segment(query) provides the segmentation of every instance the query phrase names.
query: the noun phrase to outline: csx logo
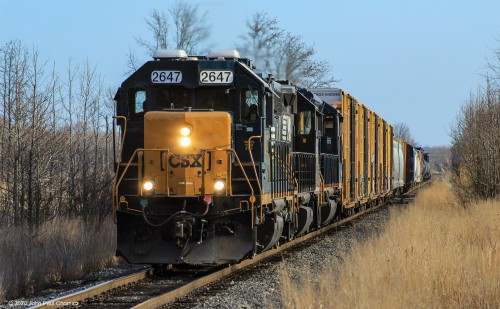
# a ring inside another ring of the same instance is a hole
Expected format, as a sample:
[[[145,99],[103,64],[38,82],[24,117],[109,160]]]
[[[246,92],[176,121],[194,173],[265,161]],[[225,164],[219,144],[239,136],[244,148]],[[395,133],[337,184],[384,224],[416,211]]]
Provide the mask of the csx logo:
[[[171,167],[175,168],[202,167],[201,161],[202,155],[200,154],[173,154],[169,156],[168,162]]]

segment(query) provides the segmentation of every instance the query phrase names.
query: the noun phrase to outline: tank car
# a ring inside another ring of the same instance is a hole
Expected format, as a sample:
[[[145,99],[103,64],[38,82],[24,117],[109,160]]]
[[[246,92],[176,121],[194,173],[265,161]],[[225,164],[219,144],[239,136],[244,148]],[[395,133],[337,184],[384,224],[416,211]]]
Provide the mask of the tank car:
[[[393,185],[394,193],[398,195],[403,193],[405,182],[405,161],[404,152],[406,143],[402,140],[398,138],[394,137],[393,140],[393,172],[394,176]]]

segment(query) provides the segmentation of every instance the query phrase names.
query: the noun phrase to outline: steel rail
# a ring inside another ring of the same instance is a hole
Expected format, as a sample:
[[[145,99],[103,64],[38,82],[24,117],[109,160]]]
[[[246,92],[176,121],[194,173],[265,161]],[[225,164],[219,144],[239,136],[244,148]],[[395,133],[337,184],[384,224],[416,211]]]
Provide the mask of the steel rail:
[[[152,274],[152,269],[148,269],[137,273],[122,277],[96,285],[81,291],[78,291],[69,295],[64,296],[54,299],[46,301],[39,305],[30,308],[61,308],[67,306],[71,303],[84,301],[84,300],[107,292],[115,288],[139,281],[144,279]]]

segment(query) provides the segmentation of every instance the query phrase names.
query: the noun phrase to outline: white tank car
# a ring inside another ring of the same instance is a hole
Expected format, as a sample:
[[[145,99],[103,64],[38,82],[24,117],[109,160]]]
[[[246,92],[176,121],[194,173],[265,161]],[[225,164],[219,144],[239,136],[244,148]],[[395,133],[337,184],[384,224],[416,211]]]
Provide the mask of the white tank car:
[[[404,153],[404,145],[403,141],[397,138],[393,138],[393,158],[394,166],[393,191],[400,193],[403,191],[404,183],[404,166],[405,162]]]

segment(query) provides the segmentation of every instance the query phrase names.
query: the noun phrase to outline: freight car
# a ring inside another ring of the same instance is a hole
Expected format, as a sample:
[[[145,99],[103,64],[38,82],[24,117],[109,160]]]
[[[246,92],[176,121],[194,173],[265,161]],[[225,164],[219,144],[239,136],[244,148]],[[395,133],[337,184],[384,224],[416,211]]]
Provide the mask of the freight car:
[[[241,58],[235,50],[213,50],[206,56],[190,57],[182,50],[158,50],[151,61],[147,62],[123,82],[116,95],[116,123],[121,131],[113,192],[113,207],[117,224],[117,253],[133,263],[208,265],[234,263],[328,224],[338,217],[345,217],[363,208],[376,204],[422,180],[422,165],[414,165],[422,159],[421,151],[393,137],[392,126],[344,90],[335,89],[337,100],[329,105],[309,90],[300,88],[286,81],[279,81],[254,71],[250,60]]]
[[[422,164],[422,181],[425,181],[430,179],[431,178],[430,163],[429,164],[430,155],[429,153],[425,151],[425,149],[421,147],[417,147],[416,149],[420,154],[421,152]]]

